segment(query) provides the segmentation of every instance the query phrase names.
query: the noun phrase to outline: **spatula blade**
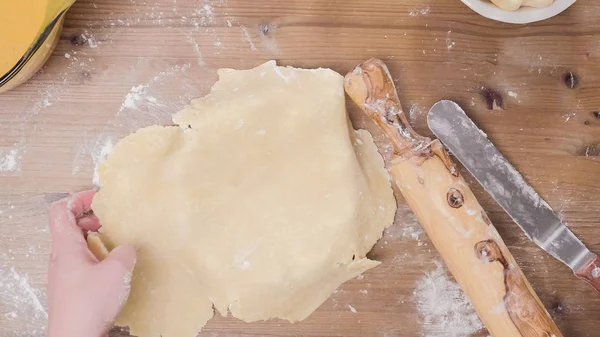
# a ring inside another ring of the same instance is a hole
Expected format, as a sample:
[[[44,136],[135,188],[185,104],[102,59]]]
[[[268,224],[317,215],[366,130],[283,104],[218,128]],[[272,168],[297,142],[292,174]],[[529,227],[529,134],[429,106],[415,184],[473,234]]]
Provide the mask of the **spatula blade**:
[[[581,241],[569,230],[552,209],[524,179],[521,175],[496,148],[489,140],[486,134],[480,130],[458,105],[451,101],[445,100],[434,104],[428,115],[428,125],[433,132],[450,151],[479,182],[496,201],[512,218],[521,228],[531,240],[553,256],[566,264],[576,272],[590,261],[595,255],[589,251]]]

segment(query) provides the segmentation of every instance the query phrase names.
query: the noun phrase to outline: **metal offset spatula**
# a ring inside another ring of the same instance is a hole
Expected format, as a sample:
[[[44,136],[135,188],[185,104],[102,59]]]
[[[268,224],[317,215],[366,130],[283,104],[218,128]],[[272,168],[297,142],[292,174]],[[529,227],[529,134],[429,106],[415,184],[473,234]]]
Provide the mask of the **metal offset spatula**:
[[[530,239],[547,252],[570,267],[578,277],[589,283],[596,291],[600,292],[600,258],[589,250],[564,224],[548,204],[544,201],[488,139],[485,133],[481,131],[455,102],[444,100],[433,105],[428,115],[428,126],[440,140],[479,182],[485,189],[521,228]]]

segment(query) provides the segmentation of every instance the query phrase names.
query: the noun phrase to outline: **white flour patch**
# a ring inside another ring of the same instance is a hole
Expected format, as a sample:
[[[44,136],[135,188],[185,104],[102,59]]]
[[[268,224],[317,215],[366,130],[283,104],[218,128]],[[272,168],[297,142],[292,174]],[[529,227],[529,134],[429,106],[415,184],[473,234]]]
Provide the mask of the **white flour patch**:
[[[420,225],[417,225],[413,226],[407,226],[402,228],[402,237],[405,238],[409,238],[416,241],[420,242],[420,237],[424,232],[424,231]]]
[[[24,149],[24,147],[17,146],[6,150],[0,150],[0,172],[15,172],[20,171],[21,167],[21,160]]]
[[[205,4],[202,7],[195,9],[195,14],[203,19],[202,24],[202,25],[206,25],[215,23],[215,20],[214,9],[211,3],[210,2],[205,0]]]
[[[44,69],[40,70],[34,79],[49,83],[42,86],[38,91],[39,97],[36,97],[33,105],[28,112],[29,116],[25,121],[25,123],[29,122],[29,118],[35,116],[45,109],[52,106],[56,103],[60,102],[63,96],[71,91],[71,84],[76,81],[84,81],[94,69],[93,65],[95,59],[89,49],[73,50],[64,54],[66,65],[62,67],[62,71],[57,74],[52,74],[45,77]],[[86,30],[83,34],[72,38],[78,42],[76,43],[86,45],[93,49],[98,47],[98,43],[91,33]],[[23,85],[27,86],[28,82]]]
[[[267,51],[277,56],[280,52],[278,44],[273,34],[268,33],[278,28],[276,23],[266,24],[266,23],[260,25],[258,29],[259,33],[259,41],[262,49]]]
[[[566,113],[562,116],[564,119],[565,123],[573,119],[577,116],[577,113],[575,112],[569,112],[571,113]]]
[[[127,13],[115,13],[111,11],[106,11],[107,15],[103,19],[103,25],[112,28],[137,26],[141,21],[147,22],[152,26],[167,27],[171,28],[178,27],[182,24],[189,24],[196,28],[209,26],[216,23],[215,6],[225,6],[226,0],[197,0],[193,6],[179,5],[178,1],[174,0],[166,2],[162,2],[144,3],[144,11],[137,10]],[[135,0],[130,1],[135,4]]]
[[[277,43],[275,39],[273,38],[267,38],[266,36],[262,35],[260,37],[260,43],[262,48],[267,51],[271,53],[271,54],[278,55],[280,51]]]
[[[45,305],[45,300],[43,292],[31,286],[28,276],[18,273],[14,267],[8,267],[2,266],[0,269],[0,301],[5,312],[0,313],[9,321],[8,326],[14,325],[14,329],[18,326],[22,333],[26,331],[28,337],[39,336],[44,336],[48,317]]]
[[[127,272],[124,277],[123,282],[124,280],[124,286],[126,290],[124,294],[119,298],[120,306],[124,306],[126,302],[130,293],[131,287],[132,272]],[[113,322],[116,318],[117,317],[113,317]]]
[[[348,306],[349,310],[353,313],[357,313],[357,311],[352,305],[348,304]]]
[[[446,46],[448,50],[452,50],[456,43],[452,41],[451,36],[452,31],[450,29],[447,33],[446,38]]]
[[[518,93],[514,91],[508,91],[508,95],[513,98],[518,98]]]
[[[124,100],[120,109],[117,113],[117,114],[121,112],[123,110],[127,108],[132,109],[136,108],[136,106],[137,102],[141,100],[145,90],[145,86],[139,85],[131,88],[130,92],[125,96]]]
[[[483,329],[483,325],[474,310],[469,301],[458,285],[449,279],[444,268],[441,263],[435,262],[437,266],[435,270],[427,273],[417,282],[414,295],[418,310],[422,318],[422,329],[423,337],[466,337]]]
[[[126,110],[137,110],[143,107],[148,107],[149,105],[155,108],[159,108],[161,105],[156,98],[150,93],[152,85],[163,80],[168,77],[171,77],[179,73],[185,72],[190,66],[188,63],[181,66],[178,65],[170,67],[164,71],[160,72],[146,83],[135,86],[134,85],[125,96],[121,105],[117,112],[117,116]]]
[[[409,16],[414,17],[421,15],[426,15],[430,12],[430,8],[429,6],[421,8],[415,9],[414,9],[409,12]]]
[[[155,98],[147,93],[148,85],[143,85],[133,86],[123,99],[123,102],[117,113],[118,116],[123,110],[129,109],[137,109],[139,104],[143,101],[146,103],[152,103],[157,102]]]
[[[104,137],[101,135],[98,139],[91,154],[94,163],[94,167],[93,182],[95,186],[101,186],[100,177],[99,179],[98,169],[100,165],[105,161],[107,156],[112,150],[114,146],[112,139],[108,136]]]
[[[418,119],[422,114],[422,110],[420,106],[418,104],[414,104],[410,107],[409,114],[409,120],[412,125],[416,124],[416,123]]]
[[[416,218],[411,219],[405,219],[406,223],[396,224],[391,226],[385,229],[384,234],[385,237],[395,238],[408,239],[420,242],[420,237],[424,232],[423,228],[420,225],[416,220]],[[407,214],[406,216],[412,216]]]

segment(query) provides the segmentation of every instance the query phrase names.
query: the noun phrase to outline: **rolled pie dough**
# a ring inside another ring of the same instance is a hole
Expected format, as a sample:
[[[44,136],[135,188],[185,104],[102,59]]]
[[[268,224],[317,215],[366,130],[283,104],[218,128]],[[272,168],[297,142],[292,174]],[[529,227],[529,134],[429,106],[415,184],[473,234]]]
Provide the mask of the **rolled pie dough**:
[[[396,204],[384,164],[368,131],[353,129],[346,114],[342,75],[328,69],[308,70],[277,66],[272,60],[251,70],[221,69],[210,94],[193,102],[172,119],[179,126],[153,126],[141,129],[121,140],[99,169],[101,188],[94,198],[93,210],[100,219],[102,240],[110,250],[120,244],[134,244],[139,254],[133,277],[130,297],[117,320],[118,325],[130,327],[131,334],[138,336],[193,337],[213,315],[213,305],[223,316],[228,314],[248,322],[279,317],[294,322],[304,319],[317,309],[340,284],[380,264],[365,257],[394,217]]]

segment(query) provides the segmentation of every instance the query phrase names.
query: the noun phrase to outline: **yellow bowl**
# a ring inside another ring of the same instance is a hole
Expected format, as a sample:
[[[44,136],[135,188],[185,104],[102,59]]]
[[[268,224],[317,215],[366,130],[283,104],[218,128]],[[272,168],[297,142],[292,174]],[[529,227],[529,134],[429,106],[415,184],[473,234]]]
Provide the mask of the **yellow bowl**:
[[[0,74],[0,93],[5,92],[16,87],[26,81],[38,71],[50,56],[56,45],[59,39],[63,24],[65,15],[68,9],[75,0],[50,0],[48,6],[47,12],[48,21],[28,49],[13,67],[4,74]],[[0,0],[1,1],[14,1],[12,0]]]

